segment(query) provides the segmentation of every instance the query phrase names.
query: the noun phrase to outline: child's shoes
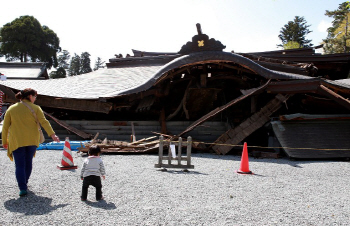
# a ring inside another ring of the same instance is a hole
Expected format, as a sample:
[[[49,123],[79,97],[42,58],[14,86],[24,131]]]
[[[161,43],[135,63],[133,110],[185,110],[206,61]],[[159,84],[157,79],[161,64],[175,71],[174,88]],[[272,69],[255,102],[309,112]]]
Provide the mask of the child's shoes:
[[[20,190],[19,195],[20,196],[22,197],[23,196],[27,195],[27,190]]]

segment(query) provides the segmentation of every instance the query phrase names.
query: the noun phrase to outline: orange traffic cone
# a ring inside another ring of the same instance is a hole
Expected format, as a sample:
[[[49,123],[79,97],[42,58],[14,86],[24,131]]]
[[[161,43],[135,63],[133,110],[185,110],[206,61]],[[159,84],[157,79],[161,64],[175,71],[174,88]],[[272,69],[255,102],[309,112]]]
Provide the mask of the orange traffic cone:
[[[63,151],[63,155],[62,157],[61,164],[57,166],[60,170],[75,169],[77,169],[77,167],[78,166],[74,165],[72,155],[71,147],[69,142],[69,138],[67,136],[65,142],[65,143]]]
[[[236,171],[237,173],[244,174],[252,174],[252,173],[249,169],[249,163],[247,147],[247,143],[245,141],[242,154],[241,161],[240,169]]]

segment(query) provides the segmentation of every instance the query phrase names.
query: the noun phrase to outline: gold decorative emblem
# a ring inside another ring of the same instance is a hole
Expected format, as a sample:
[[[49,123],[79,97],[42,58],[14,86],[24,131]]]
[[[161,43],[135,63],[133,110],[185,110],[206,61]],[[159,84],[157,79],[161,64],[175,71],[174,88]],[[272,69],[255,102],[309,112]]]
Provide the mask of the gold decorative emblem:
[[[203,47],[204,45],[204,40],[200,40],[202,41],[198,41],[198,47]]]

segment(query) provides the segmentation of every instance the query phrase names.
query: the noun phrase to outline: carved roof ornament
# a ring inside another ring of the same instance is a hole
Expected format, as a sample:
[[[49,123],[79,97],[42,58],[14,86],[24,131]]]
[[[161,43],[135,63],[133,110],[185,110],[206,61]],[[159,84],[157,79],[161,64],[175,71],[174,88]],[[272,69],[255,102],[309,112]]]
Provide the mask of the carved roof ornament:
[[[216,40],[212,38],[210,40],[207,35],[202,33],[201,26],[198,22],[196,25],[198,34],[192,37],[192,42],[188,42],[184,45],[183,45],[181,49],[178,53],[183,54],[187,54],[195,52],[208,51],[221,51],[226,48],[221,42]]]

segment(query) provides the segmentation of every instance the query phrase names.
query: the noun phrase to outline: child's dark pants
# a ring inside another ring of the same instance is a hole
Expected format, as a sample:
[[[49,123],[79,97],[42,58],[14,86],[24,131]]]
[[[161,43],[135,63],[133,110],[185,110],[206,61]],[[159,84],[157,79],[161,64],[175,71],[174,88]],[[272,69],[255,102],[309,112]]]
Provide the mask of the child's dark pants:
[[[82,192],[81,199],[87,199],[88,191],[89,186],[91,185],[96,188],[96,200],[100,200],[102,197],[102,187],[101,180],[100,176],[92,176],[94,175],[90,176],[84,177],[83,181]]]

